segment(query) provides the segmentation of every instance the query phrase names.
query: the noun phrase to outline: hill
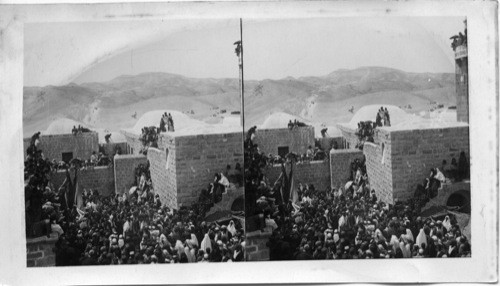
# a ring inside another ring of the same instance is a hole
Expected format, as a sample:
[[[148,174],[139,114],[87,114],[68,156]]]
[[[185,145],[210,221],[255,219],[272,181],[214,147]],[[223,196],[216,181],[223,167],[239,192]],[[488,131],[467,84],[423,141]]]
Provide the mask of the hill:
[[[24,136],[28,136],[37,131],[46,129],[51,122],[59,118],[66,118],[81,122],[94,127],[113,131],[132,127],[140,116],[149,110],[172,109],[188,113],[196,119],[208,122],[221,120],[221,110],[228,112],[240,110],[238,79],[200,79],[165,73],[145,73],[137,75],[124,75],[107,82],[76,84],[72,83],[64,86],[25,87],[23,93],[23,116]],[[352,70],[338,70],[321,77],[286,78],[278,80],[245,81],[245,119],[247,125],[261,124],[271,112],[284,112],[305,118],[311,121],[330,125],[351,120],[352,113],[348,111],[352,106],[355,110],[366,104],[390,104],[402,106],[412,105],[411,113],[429,109],[431,102],[440,103],[446,106],[455,105],[454,74],[411,73],[382,67],[364,67]]]

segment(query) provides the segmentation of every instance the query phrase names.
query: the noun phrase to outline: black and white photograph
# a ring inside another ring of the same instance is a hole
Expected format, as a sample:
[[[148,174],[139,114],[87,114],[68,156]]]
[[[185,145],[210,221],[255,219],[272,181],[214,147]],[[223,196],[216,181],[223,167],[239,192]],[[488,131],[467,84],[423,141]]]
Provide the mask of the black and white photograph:
[[[470,228],[470,176],[467,33],[467,20],[463,18],[353,18],[284,20],[248,26],[245,41],[245,51],[251,52],[250,40],[276,39],[272,45],[261,46],[255,53],[268,56],[266,73],[259,73],[264,79],[246,84],[245,113],[247,134],[245,144],[245,169],[248,242],[247,247],[249,260],[281,260],[470,257],[472,240]]]
[[[234,43],[239,37],[239,19],[210,21],[178,20],[149,22],[59,23],[28,24],[24,28],[24,47],[23,129],[25,157],[24,167],[26,215],[27,267],[54,266],[145,264],[243,261],[244,257],[244,207],[242,134],[238,69],[238,58],[234,53]]]
[[[0,193],[0,239],[5,247],[0,253],[0,285],[146,285],[396,283],[498,283],[499,82],[498,75],[498,3],[494,1],[196,1],[145,2],[82,0],[42,0],[1,0],[0,9],[0,172],[4,191]]]

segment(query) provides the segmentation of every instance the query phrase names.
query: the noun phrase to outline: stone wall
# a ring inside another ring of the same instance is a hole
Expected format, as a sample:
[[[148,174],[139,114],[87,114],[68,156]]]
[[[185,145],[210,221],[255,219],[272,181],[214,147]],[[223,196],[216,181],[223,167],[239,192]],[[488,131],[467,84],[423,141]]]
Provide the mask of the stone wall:
[[[128,154],[139,154],[139,153],[142,149],[142,143],[139,139],[139,135],[123,130],[119,131],[123,134],[126,139],[126,142],[128,146]]]
[[[272,233],[272,232],[269,228],[265,228],[264,231],[259,230],[247,233],[245,243],[246,243],[245,248],[246,261],[268,261],[270,258],[270,254],[269,247],[265,244],[267,244]]]
[[[469,122],[469,109],[468,86],[468,57],[456,60],[456,78],[455,82],[456,86],[457,102],[457,121],[464,122]]]
[[[99,152],[98,134],[95,132],[88,132],[77,135],[69,134],[47,135],[41,135],[39,149],[41,149],[45,157],[51,160],[62,161],[62,153],[71,152],[73,153],[73,158],[79,158],[83,160],[89,159],[93,152]],[[29,146],[31,138],[25,138],[23,141],[24,156],[26,157],[26,150]]]
[[[274,129],[258,129],[254,141],[254,143],[258,144],[260,151],[266,154],[270,153],[276,155],[278,154],[278,147],[289,147],[289,152],[294,152],[300,154],[304,154],[309,146],[314,146],[314,127],[310,126],[305,127],[294,128],[290,131],[288,128]]]
[[[402,200],[412,197],[417,184],[421,183],[430,173],[430,169],[436,167],[441,167],[443,159],[450,165],[452,158],[459,159],[460,152],[464,151],[469,160],[469,126],[464,127],[458,127],[427,129],[420,130],[390,131],[391,144],[388,150],[391,162],[394,199],[398,198]]]
[[[312,161],[296,164],[294,167],[293,174],[295,186],[298,186],[299,183],[306,184],[313,184],[316,190],[323,190],[328,187],[330,187],[330,167],[328,161]],[[281,165],[275,165],[273,166],[268,166],[264,171],[264,173],[268,178],[271,185],[278,179],[281,173]],[[291,169],[287,166],[287,173],[288,175]]]
[[[165,146],[163,149],[151,148],[148,150],[147,157],[150,163],[150,172],[154,190],[156,194],[158,194],[162,203],[171,208],[177,209],[178,207],[177,196],[176,151],[175,141],[163,140]],[[168,151],[168,159],[167,156],[167,149]]]
[[[363,154],[361,150],[357,149],[342,149],[338,150],[332,149],[330,152],[329,170],[327,170],[327,173],[330,178],[330,184],[333,188],[337,188],[346,184],[350,176],[350,171],[351,163],[356,159],[363,160]]]
[[[382,163],[382,146],[378,144],[370,143],[369,142],[364,144],[363,150],[366,160],[366,167],[371,189],[374,190],[378,198],[382,201],[388,203],[393,203],[392,170],[392,161],[388,158],[384,158],[384,163]]]
[[[142,155],[132,155],[116,155],[114,158],[114,169],[115,191],[116,194],[122,194],[125,192],[127,192],[135,181],[135,168],[140,164],[146,164],[147,160],[146,156]]]
[[[55,254],[53,250],[58,239],[57,233],[52,233],[49,237],[45,236],[34,238],[27,238],[26,247],[27,245],[27,267],[40,267],[55,266]]]
[[[243,166],[243,137],[241,132],[224,134],[213,134],[186,136],[179,136],[175,138],[175,159],[176,171],[177,193],[177,204],[188,205],[198,200],[201,190],[214,180],[214,174],[224,172],[229,164],[233,170],[237,162]]]
[[[344,139],[344,144],[343,148],[348,149],[355,149],[357,144],[359,143],[359,140],[357,135],[355,135],[356,130],[352,128],[345,126],[341,124],[336,125],[341,132],[342,132],[342,136]]]
[[[113,194],[115,190],[115,186],[114,169],[112,166],[99,166],[91,169],[79,170],[78,173],[78,182],[81,188],[97,190],[100,194],[105,196]],[[51,175],[51,181],[56,189],[59,188],[66,178],[65,170],[59,170]],[[74,171],[70,171],[71,178],[74,179]]]

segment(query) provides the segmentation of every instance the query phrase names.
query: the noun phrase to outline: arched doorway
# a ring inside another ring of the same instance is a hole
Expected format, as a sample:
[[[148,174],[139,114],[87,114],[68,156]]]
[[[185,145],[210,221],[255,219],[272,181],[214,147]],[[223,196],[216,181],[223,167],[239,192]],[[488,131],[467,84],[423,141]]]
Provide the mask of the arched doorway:
[[[233,202],[230,209],[231,209],[232,213],[233,212],[245,211],[244,210],[245,203],[244,196],[238,196]]]
[[[471,210],[470,199],[470,192],[465,190],[455,192],[449,196],[446,202],[446,206],[449,207],[460,207],[459,211],[465,213],[469,213],[469,215]]]

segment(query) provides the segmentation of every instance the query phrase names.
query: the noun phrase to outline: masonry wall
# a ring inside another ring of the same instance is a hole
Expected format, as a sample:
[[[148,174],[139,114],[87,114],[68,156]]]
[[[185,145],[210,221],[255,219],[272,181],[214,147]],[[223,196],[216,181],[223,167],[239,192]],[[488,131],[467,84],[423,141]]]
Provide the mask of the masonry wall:
[[[27,238],[27,244],[26,242],[27,250],[27,267],[40,267],[55,266],[55,254],[53,250],[58,239],[57,233],[52,233],[50,237],[45,236],[34,238]]]
[[[177,203],[180,205],[189,205],[198,200],[201,190],[207,187],[214,179],[214,174],[224,172],[228,164],[234,170],[236,163],[243,165],[243,138],[240,132],[225,134],[209,134],[203,135],[181,136],[175,137],[175,155],[177,194]]]
[[[258,144],[260,151],[266,154],[270,153],[276,155],[278,154],[278,147],[289,147],[289,152],[294,152],[300,154],[305,153],[309,145],[314,147],[314,127],[310,126],[304,127],[294,128],[290,131],[288,128],[274,129],[258,129],[254,141],[254,143]]]
[[[150,172],[154,190],[156,194],[158,194],[162,203],[171,208],[178,209],[177,194],[177,176],[176,172],[177,168],[176,163],[176,145],[173,137],[167,136],[162,136],[161,141],[162,149],[152,148],[148,149],[147,158],[150,163]],[[167,158],[167,149],[168,151],[168,161]]]
[[[437,167],[441,167],[443,159],[450,165],[452,158],[459,159],[460,152],[464,151],[469,160],[469,126],[464,127],[457,127],[437,129],[431,129],[400,131],[392,131],[390,134],[391,142],[389,152],[392,164],[392,175],[394,199],[398,199],[403,200],[412,197],[417,184],[421,183],[429,174],[431,168]]]
[[[344,138],[344,144],[348,146],[343,146],[343,148],[350,149],[355,149],[359,141],[359,138],[355,134],[356,130],[352,128],[347,127],[343,125],[337,125],[337,126],[342,133],[342,137]]]
[[[115,191],[116,194],[122,194],[128,191],[131,187],[135,181],[135,168],[141,164],[146,164],[147,160],[146,156],[142,155],[135,155],[131,154],[129,155],[116,155],[114,158],[114,169]]]
[[[469,110],[468,87],[468,58],[467,57],[459,59],[456,59],[456,80],[455,80],[457,99],[457,121],[464,122],[468,122],[469,118]]]
[[[39,149],[41,149],[45,157],[51,160],[62,161],[62,153],[67,152],[73,152],[73,158],[79,158],[83,160],[89,159],[93,152],[99,152],[98,134],[95,132],[87,132],[76,135],[71,134],[49,135],[41,135]],[[24,155],[26,158],[26,150],[29,146],[31,138],[25,138],[23,141]]]
[[[389,157],[384,157],[383,163],[382,161],[383,153],[381,144],[368,143],[364,144],[363,150],[366,160],[366,167],[371,189],[374,190],[378,198],[385,203],[393,203],[392,168],[392,163]],[[384,149],[390,148],[390,144],[384,143]]]
[[[356,159],[363,160],[363,154],[361,150],[357,149],[346,149],[336,150],[332,149],[330,153],[329,167],[326,174],[330,177],[330,185],[334,188],[338,188],[341,186],[343,187],[347,182],[350,176],[350,171],[351,163]]]
[[[330,167],[328,161],[310,161],[312,162],[307,162],[296,164],[293,171],[294,182],[297,187],[299,183],[306,184],[313,184],[316,190],[323,190],[330,186]],[[264,171],[264,173],[268,178],[272,185],[279,177],[281,173],[281,165],[275,165],[273,166],[268,166]],[[289,167],[287,169],[287,175],[290,171]]]
[[[268,261],[270,258],[270,254],[269,247],[265,244],[267,244],[272,233],[271,229],[265,228],[264,231],[259,230],[251,232],[246,234],[246,242],[245,249],[246,261]]]
[[[130,154],[139,154],[139,153],[142,149],[142,143],[139,139],[139,135],[135,134],[123,130],[119,131],[125,136],[127,145],[128,145],[128,149],[127,153]]]
[[[78,173],[78,182],[81,188],[91,189],[96,190],[102,195],[111,195],[115,192],[115,187],[114,170],[112,166],[99,166],[91,169],[79,170]],[[51,175],[51,181],[56,189],[60,187],[66,178],[66,174],[64,170],[59,170]],[[71,178],[74,179],[74,171],[70,171]]]

